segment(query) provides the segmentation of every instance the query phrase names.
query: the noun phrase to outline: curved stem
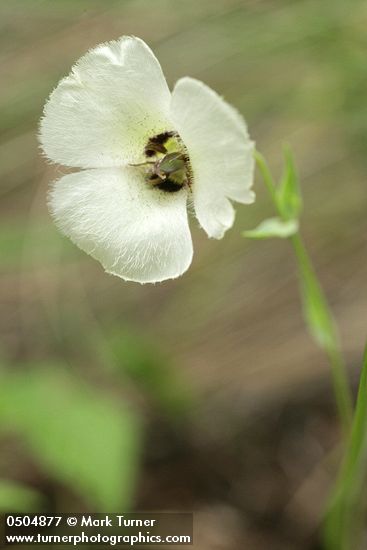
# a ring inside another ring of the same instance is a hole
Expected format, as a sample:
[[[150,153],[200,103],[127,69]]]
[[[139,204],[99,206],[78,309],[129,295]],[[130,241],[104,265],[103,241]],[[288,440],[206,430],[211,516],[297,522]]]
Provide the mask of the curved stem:
[[[305,302],[310,291],[317,295],[317,304],[323,319],[323,330],[325,335],[322,339],[315,337],[319,345],[325,352],[328,358],[331,368],[335,398],[339,414],[345,433],[348,434],[350,430],[353,414],[353,402],[351,390],[347,375],[347,370],[343,356],[340,347],[338,331],[332,314],[326,298],[317,277],[303,241],[299,232],[298,232],[290,238],[296,256],[299,269],[303,300]],[[314,332],[310,321],[306,316],[306,321],[312,333]],[[307,315],[307,304],[304,303],[305,316]]]
[[[320,347],[325,351],[332,369],[334,393],[339,414],[345,433],[349,434],[353,413],[353,401],[351,388],[348,379],[346,367],[340,348],[338,333],[333,316],[312,264],[306,248],[299,231],[290,238],[296,257],[300,279],[300,288],[302,297],[305,322]],[[275,183],[264,157],[259,153],[255,151],[255,159],[270,196],[280,218],[284,218],[278,199]]]

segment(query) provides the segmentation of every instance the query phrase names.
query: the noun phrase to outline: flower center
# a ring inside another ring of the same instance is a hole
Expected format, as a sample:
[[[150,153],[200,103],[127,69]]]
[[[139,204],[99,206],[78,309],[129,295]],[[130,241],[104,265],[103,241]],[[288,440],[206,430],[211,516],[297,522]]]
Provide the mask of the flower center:
[[[147,175],[147,182],[154,187],[167,192],[176,192],[186,186],[190,188],[192,180],[190,163],[186,148],[178,134],[174,132],[165,132],[151,138],[145,148],[145,154],[148,159],[143,165],[148,166]]]

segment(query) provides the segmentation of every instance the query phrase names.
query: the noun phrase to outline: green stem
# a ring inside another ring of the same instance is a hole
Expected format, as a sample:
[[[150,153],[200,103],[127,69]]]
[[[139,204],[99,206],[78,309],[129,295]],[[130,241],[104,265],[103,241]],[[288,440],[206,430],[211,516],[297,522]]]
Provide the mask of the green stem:
[[[353,403],[352,394],[347,375],[346,366],[340,348],[338,333],[330,308],[316,274],[300,233],[298,232],[290,238],[296,256],[300,277],[301,291],[303,302],[305,321],[316,341],[325,352],[330,362],[333,378],[333,385],[338,411],[345,433],[349,434],[353,413]],[[265,159],[260,153],[256,152],[255,156],[256,162],[274,205],[280,218],[286,221],[278,200],[276,186]]]
[[[278,212],[279,212],[279,206],[277,197],[276,192],[276,187],[270,171],[268,167],[267,163],[265,159],[259,152],[255,151],[255,157],[256,163],[262,175],[265,184],[273,202]]]
[[[327,337],[321,340],[317,339],[319,344],[324,350],[329,360],[330,365],[333,378],[333,385],[336,403],[345,434],[348,434],[350,429],[353,415],[353,402],[351,390],[347,375],[347,370],[343,356],[340,348],[338,332],[329,306],[321,286],[315,272],[311,261],[299,232],[298,232],[290,238],[296,256],[301,277],[304,285],[310,285],[318,295],[318,304],[322,309],[322,313],[324,320],[324,324],[327,328]],[[303,291],[306,293],[307,289]]]

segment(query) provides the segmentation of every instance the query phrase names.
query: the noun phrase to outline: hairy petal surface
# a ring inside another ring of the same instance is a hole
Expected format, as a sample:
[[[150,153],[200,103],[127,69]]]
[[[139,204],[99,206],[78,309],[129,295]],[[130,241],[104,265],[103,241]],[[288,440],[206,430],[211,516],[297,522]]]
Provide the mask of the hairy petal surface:
[[[176,128],[187,147],[193,171],[194,181],[192,188],[195,212],[200,224],[210,237],[222,238],[226,230],[232,226],[234,221],[234,211],[231,200],[247,204],[254,202],[255,195],[250,189],[252,185],[254,172],[253,142],[250,140],[245,122],[239,113],[229,105],[212,90],[201,82],[191,78],[185,77],[177,82],[172,95],[171,116]]]
[[[187,193],[185,189],[174,193],[166,193],[147,185],[140,170],[132,167],[93,169],[67,175],[63,177],[53,185],[49,197],[49,208],[60,230],[83,250],[101,262],[106,271],[124,279],[145,283],[153,283],[177,277],[187,270],[192,260],[193,250],[186,209]]]
[[[140,39],[133,37],[122,37],[121,39],[97,46],[81,58],[74,66],[69,76],[61,80],[46,104],[40,128],[40,140],[45,153],[52,161],[69,166],[85,168],[110,167],[141,161],[148,138],[170,129],[169,116],[170,93],[159,63],[150,48]]]

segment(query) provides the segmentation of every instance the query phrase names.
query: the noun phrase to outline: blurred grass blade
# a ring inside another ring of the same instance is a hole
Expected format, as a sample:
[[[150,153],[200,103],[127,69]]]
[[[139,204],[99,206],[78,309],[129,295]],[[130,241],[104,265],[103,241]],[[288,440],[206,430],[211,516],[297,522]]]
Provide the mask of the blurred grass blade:
[[[302,200],[298,178],[292,153],[289,146],[284,146],[284,174],[276,192],[277,200],[279,209],[284,220],[289,220],[298,219],[302,209]]]
[[[109,396],[105,397],[62,369],[49,364],[47,368],[33,367],[26,372],[4,376],[0,390],[0,429],[4,431],[13,431],[23,437],[37,462],[45,472],[71,487],[78,493],[97,511],[103,512],[130,507],[136,470],[138,462],[139,436],[139,423],[133,412],[123,407]]]
[[[42,496],[36,491],[12,480],[0,479],[0,512],[5,513],[18,512],[22,513],[29,512],[35,512],[40,510],[42,505]]]
[[[325,543],[327,550],[361,550],[360,541],[363,524],[363,510],[365,505],[367,472],[367,347],[366,345],[361,375],[355,413],[350,441],[337,483],[330,502],[324,528]]]
[[[248,238],[256,239],[279,238],[287,238],[295,234],[298,230],[298,221],[294,220],[284,221],[279,218],[270,218],[260,223],[258,227],[252,230],[243,231],[242,235]]]

